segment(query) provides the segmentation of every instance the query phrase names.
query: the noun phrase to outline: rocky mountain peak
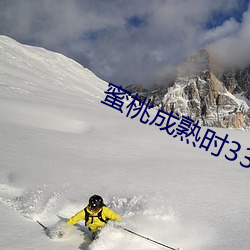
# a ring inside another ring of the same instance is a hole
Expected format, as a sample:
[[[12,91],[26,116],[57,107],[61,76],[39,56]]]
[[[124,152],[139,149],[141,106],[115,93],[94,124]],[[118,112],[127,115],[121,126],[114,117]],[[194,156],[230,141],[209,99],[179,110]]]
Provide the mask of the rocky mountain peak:
[[[250,66],[249,71],[234,72],[229,72],[219,75],[214,73],[212,69],[209,51],[204,48],[193,55],[189,57],[178,67],[175,81],[169,86],[163,86],[152,89],[148,91],[140,91],[140,97],[147,97],[151,99],[154,106],[167,112],[173,111],[181,116],[188,116],[195,121],[200,120],[201,125],[209,126],[241,129],[250,127],[250,109],[245,101],[237,98],[233,94],[237,92],[248,93],[250,97],[250,91],[248,87],[248,91],[242,89],[250,85],[249,78],[250,80]]]
[[[244,97],[248,100],[250,100],[250,65],[244,68],[240,68],[236,69],[228,70],[217,75],[218,79],[224,83],[228,91],[233,94],[239,94]]]
[[[193,77],[199,75],[206,74],[207,71],[210,70],[210,66],[209,53],[206,49],[201,49],[201,50],[189,57],[178,67],[177,72],[177,77]]]

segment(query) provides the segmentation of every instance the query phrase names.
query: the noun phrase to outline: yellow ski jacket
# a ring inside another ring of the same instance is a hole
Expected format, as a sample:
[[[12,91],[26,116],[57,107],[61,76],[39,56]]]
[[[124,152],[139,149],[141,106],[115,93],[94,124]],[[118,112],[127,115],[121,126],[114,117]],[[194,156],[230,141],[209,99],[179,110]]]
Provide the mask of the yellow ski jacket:
[[[95,212],[91,211],[88,207],[85,208],[89,214],[89,216],[88,221],[85,221],[86,224],[92,233],[95,233],[107,223],[103,222],[109,220],[121,222],[121,217],[112,210],[109,208],[105,206],[103,206],[99,211]],[[69,224],[73,225],[80,221],[81,220],[85,220],[85,210],[83,209],[73,216],[67,221],[67,224]],[[104,220],[104,221],[100,220],[98,217],[98,214],[99,216],[101,211],[101,218]]]

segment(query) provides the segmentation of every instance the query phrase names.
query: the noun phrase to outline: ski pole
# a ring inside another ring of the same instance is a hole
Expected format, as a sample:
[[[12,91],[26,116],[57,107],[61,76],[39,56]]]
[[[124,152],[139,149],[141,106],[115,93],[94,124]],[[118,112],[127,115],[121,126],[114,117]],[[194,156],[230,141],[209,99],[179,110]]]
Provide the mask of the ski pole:
[[[125,228],[121,228],[124,230],[130,233],[145,239],[152,242],[167,248],[173,250],[182,250],[179,248],[174,248],[166,245],[162,243],[156,241],[144,236],[130,230]]]
[[[43,230],[48,230],[48,228],[42,224],[42,223],[37,220],[37,223],[43,227],[45,229]]]

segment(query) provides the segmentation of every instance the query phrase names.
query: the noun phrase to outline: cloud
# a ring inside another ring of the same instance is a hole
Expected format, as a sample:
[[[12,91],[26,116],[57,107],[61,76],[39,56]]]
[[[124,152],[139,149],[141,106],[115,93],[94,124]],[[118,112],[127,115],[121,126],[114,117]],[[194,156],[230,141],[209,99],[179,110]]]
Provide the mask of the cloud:
[[[240,25],[233,17],[228,20],[225,20],[223,24],[222,25],[212,29],[204,31],[204,32],[200,39],[200,43],[203,44],[210,44],[214,42],[216,42],[226,37],[230,36],[238,31],[240,27]]]
[[[220,39],[215,40],[214,42],[210,44],[210,51],[212,52],[214,59],[219,65],[223,65],[225,67],[244,67],[250,64],[250,55],[249,57],[250,45],[249,41],[250,39],[250,9],[243,14],[242,22],[237,24],[238,27]],[[223,30],[227,29],[227,24],[225,24],[219,29]]]
[[[165,80],[169,71],[183,59],[197,50],[211,44],[216,54],[224,46],[230,47],[238,45],[238,38],[243,44],[243,38],[249,40],[248,21],[248,13],[245,14],[241,24],[237,18],[233,18],[233,13],[239,9],[239,1],[235,0],[199,0],[182,0],[178,1],[172,0],[129,0],[104,0],[51,0],[37,1],[29,0],[15,1],[1,0],[0,5],[0,33],[10,36],[21,42],[42,46],[48,49],[60,52],[78,61],[105,80],[124,86],[131,83],[142,83],[147,86],[151,85],[155,82]],[[207,24],[213,22],[214,12],[228,18],[223,23],[217,24],[215,19],[214,29],[208,29]],[[237,33],[237,37],[232,36]],[[242,47],[247,48],[246,44]]]

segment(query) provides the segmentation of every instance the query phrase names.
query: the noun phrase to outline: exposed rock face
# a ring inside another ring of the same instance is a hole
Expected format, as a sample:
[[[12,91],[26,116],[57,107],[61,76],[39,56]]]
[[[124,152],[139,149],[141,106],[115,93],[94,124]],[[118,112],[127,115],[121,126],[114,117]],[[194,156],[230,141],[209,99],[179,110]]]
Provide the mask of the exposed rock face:
[[[249,66],[244,69],[240,69],[232,70],[227,72],[221,73],[223,74],[218,74],[218,79],[220,79],[225,85],[229,92],[235,94],[240,93],[249,100],[250,100],[250,66]]]
[[[250,126],[250,110],[245,101],[237,99],[233,94],[241,92],[246,97],[250,96],[250,92],[249,88],[250,82],[250,67],[245,70],[234,72],[230,72],[218,75],[215,75],[210,66],[209,54],[207,50],[203,49],[194,55],[188,58],[177,70],[177,76],[173,84],[169,87],[154,88],[148,91],[140,91],[140,97],[149,97],[152,101],[153,105],[167,112],[172,110],[180,115],[188,116],[195,121],[200,120],[201,124],[208,126],[242,129]]]

